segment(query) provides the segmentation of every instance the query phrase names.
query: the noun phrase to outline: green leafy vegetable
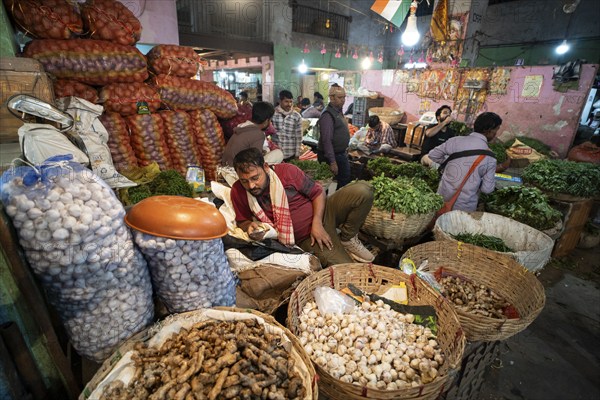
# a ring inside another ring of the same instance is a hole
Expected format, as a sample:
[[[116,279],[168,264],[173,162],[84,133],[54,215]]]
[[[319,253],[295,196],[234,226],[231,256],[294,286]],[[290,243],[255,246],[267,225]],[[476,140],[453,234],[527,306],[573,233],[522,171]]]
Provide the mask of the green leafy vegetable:
[[[545,230],[554,227],[558,221],[562,218],[562,214],[548,204],[548,197],[538,189],[533,187],[519,186],[509,186],[498,190],[481,198],[485,203],[485,209],[490,212],[508,217],[539,230]]]
[[[600,195],[600,165],[589,163],[576,162],[564,160],[552,160],[546,159],[532,163],[525,168],[522,175],[524,182],[534,185],[545,191],[567,194],[575,196],[588,198]]]
[[[490,143],[489,145],[490,149],[494,152],[497,163],[500,164],[506,161],[508,157],[504,145],[500,143]]]
[[[466,136],[473,132],[473,129],[471,128],[463,122],[457,121],[451,121],[448,125],[450,129],[451,129],[455,132],[457,136]]]
[[[544,155],[549,156],[551,152],[551,148],[547,145],[537,139],[531,138],[524,136],[518,136],[510,140],[503,145],[507,148],[510,148],[514,143],[516,139],[540,153]]]
[[[333,175],[329,167],[326,163],[321,163],[316,161],[310,160],[296,160],[295,159],[288,162],[296,166],[302,170],[315,181],[320,181],[332,179]]]
[[[374,206],[382,210],[391,211],[408,215],[423,214],[439,210],[443,204],[443,198],[438,194],[431,190],[429,186],[422,180],[403,177],[393,179],[380,175],[372,180],[374,191]]]
[[[433,191],[436,191],[439,184],[440,178],[438,171],[424,166],[417,162],[393,163],[388,157],[378,157],[368,161],[367,166],[373,173],[376,176],[383,174],[387,177],[394,178],[401,176],[421,179],[426,182]]]
[[[452,235],[452,237],[459,241],[466,243],[472,244],[477,246],[486,248],[490,250],[501,252],[515,252],[507,246],[502,239],[494,236],[490,236],[481,234],[461,233],[462,234]]]
[[[180,173],[174,170],[168,170],[160,172],[151,182],[126,189],[126,193],[121,195],[121,199],[125,205],[133,205],[146,198],[158,195],[171,195],[178,196],[193,197],[193,192],[190,185]]]

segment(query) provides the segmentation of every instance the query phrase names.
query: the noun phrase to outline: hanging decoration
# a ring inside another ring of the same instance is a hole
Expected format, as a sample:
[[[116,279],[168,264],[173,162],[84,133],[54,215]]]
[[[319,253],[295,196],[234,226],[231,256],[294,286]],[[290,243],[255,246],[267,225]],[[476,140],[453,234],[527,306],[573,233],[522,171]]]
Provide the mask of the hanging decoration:
[[[422,49],[420,56],[418,60],[418,63],[424,63],[425,61],[424,57],[424,53]]]
[[[374,60],[374,56],[372,51],[371,52],[370,50],[369,55],[368,57],[370,61],[372,64]]]
[[[398,27],[402,25],[403,22],[407,15],[410,5],[410,1],[378,0],[373,3],[370,9],[392,23],[394,25]]]
[[[490,78],[490,70],[486,68],[475,68],[471,69],[466,69],[461,75],[459,88],[457,92],[456,99],[453,109],[457,110],[457,113],[470,118],[482,111],[482,108],[487,96],[488,91],[485,89],[474,91],[470,89],[464,88],[466,81],[481,81],[488,82]]]
[[[305,43],[303,51],[303,53],[310,53],[310,50],[308,46],[308,43]]]
[[[383,52],[381,51],[380,50],[377,61],[380,63],[383,63]]]
[[[511,71],[509,68],[495,68],[491,75],[489,89],[489,94],[498,95],[503,95],[507,93],[507,89],[510,81],[510,77]]]
[[[448,0],[438,0],[436,7],[432,16],[431,25],[431,35],[433,40],[438,42],[442,42],[446,40],[448,36]]]
[[[457,92],[460,81],[460,70],[454,69],[444,69],[442,70],[426,70],[422,72],[418,95],[421,97],[430,98],[437,101],[444,100],[450,100],[452,101],[456,99]]]
[[[397,55],[401,57],[404,55],[405,51],[404,52],[404,48],[402,45],[398,51],[397,50]]]
[[[429,65],[430,64],[434,61],[433,60],[431,53],[431,50],[429,49],[427,50],[426,61]]]
[[[325,55],[327,52],[324,42],[322,45],[322,48],[320,52],[323,55]]]
[[[460,60],[463,50],[463,46],[466,24],[469,12],[465,13],[450,16],[447,40],[438,42],[432,39],[429,49],[431,52],[431,57],[433,62],[452,63],[454,58]]]
[[[340,57],[341,59],[341,55],[339,47],[338,47],[336,52],[334,56],[334,57],[339,59]]]
[[[352,56],[353,59],[357,59],[359,58],[358,53],[355,47],[354,52]]]

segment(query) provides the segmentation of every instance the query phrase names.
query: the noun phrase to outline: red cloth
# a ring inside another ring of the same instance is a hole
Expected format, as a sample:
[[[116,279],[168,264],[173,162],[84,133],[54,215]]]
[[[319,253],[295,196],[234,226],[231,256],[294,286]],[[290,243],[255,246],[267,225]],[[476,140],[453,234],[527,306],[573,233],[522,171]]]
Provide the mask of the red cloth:
[[[278,164],[274,166],[274,170],[281,181],[287,195],[290,212],[294,229],[294,236],[297,244],[298,243],[310,236],[313,215],[312,200],[321,194],[323,190],[321,185],[317,184],[296,166],[289,164]],[[246,193],[247,193],[239,181],[236,181],[232,187],[231,198],[236,214],[236,221],[241,222],[255,219],[250,209]],[[270,197],[269,190],[265,190],[262,196],[258,197],[257,200],[268,217],[273,220],[273,214],[270,202]]]

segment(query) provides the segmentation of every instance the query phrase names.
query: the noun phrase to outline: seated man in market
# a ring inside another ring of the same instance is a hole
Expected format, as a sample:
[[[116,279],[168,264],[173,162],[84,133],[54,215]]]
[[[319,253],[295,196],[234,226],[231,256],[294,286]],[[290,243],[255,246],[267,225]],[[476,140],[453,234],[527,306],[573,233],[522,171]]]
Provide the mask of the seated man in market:
[[[365,181],[357,181],[347,185],[327,198],[320,184],[316,183],[301,170],[292,164],[278,164],[272,168],[266,164],[261,152],[253,148],[239,152],[234,158],[233,165],[239,178],[232,187],[231,198],[236,215],[237,225],[254,239],[260,240],[264,234],[264,223],[276,229],[278,241],[287,246],[297,245],[305,251],[316,255],[324,267],[341,263],[351,263],[354,259],[363,262],[370,262],[375,258],[363,245],[358,238],[358,232],[373,205],[373,187]],[[340,230],[339,237],[336,228]]]
[[[423,165],[437,168],[438,165],[433,163],[428,154],[432,149],[440,145],[456,135],[456,133],[449,125],[454,119],[452,116],[452,110],[448,105],[443,105],[436,110],[435,115],[438,123],[428,128],[425,133],[425,137],[422,148],[422,155],[421,162]]]
[[[324,104],[322,100],[316,100],[313,104],[302,112],[302,117],[305,118],[319,118],[324,108]]]
[[[386,122],[381,120],[377,115],[374,115],[369,118],[368,123],[369,127],[365,139],[364,143],[358,145],[358,149],[367,154],[376,153],[388,153],[389,151],[397,146],[396,140],[391,126]]]
[[[253,105],[252,112],[252,117],[250,121],[243,122],[236,127],[224,150],[222,158],[222,164],[228,166],[232,166],[235,155],[241,151],[250,148],[255,148],[264,153],[265,160],[270,164],[278,163],[283,160],[283,154],[280,149],[270,150],[265,131],[270,127],[272,118],[274,114],[274,109],[273,105],[267,102],[257,102]]]

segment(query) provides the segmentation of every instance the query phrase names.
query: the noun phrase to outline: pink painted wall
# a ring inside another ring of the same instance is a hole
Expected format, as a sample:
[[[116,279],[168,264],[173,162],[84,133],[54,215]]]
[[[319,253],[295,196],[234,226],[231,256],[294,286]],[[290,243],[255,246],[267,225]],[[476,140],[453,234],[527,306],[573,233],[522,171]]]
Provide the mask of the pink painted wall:
[[[528,136],[542,141],[550,146],[562,158],[566,157],[568,150],[574,139],[579,123],[580,114],[598,69],[598,65],[585,64],[582,68],[578,89],[563,93],[554,91],[552,78],[553,66],[521,67],[511,68],[511,78],[507,95],[488,96],[484,105],[484,110],[496,112],[504,119],[499,136],[504,141],[518,135]],[[407,113],[404,123],[419,119],[419,107],[422,99],[413,93],[406,93],[406,84],[382,86],[382,70],[362,71],[360,86],[372,91],[378,91],[385,99],[385,106],[399,108]],[[527,75],[543,75],[543,81],[540,96],[536,98],[522,98],[521,93]],[[431,103],[429,110],[434,111],[443,104],[453,106],[453,102],[444,101],[438,102],[428,99]],[[353,98],[347,98],[346,107],[352,102]]]

